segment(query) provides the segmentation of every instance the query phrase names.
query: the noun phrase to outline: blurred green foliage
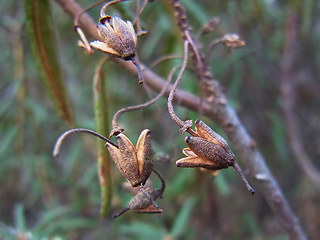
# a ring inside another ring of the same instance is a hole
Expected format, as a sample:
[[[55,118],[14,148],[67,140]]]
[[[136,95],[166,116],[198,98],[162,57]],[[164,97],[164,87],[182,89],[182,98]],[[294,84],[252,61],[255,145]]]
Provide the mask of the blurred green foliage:
[[[163,199],[157,201],[164,211],[161,215],[137,215],[129,212],[115,220],[111,220],[112,213],[126,206],[132,196],[121,187],[124,180],[113,165],[111,174],[113,189],[111,207],[106,219],[99,218],[100,194],[97,166],[96,139],[90,136],[75,135],[65,140],[59,159],[53,159],[51,155],[53,146],[58,136],[70,127],[59,117],[46,90],[31,53],[31,42],[27,39],[26,20],[23,0],[0,1],[1,21],[0,44],[0,159],[0,239],[268,239],[277,240],[288,239],[258,189],[254,198],[250,197],[232,169],[224,170],[215,178],[196,169],[177,169],[173,161],[182,156],[181,151],[184,146],[183,138],[167,113],[165,98],[156,103],[161,113],[153,106],[143,110],[121,115],[120,122],[134,143],[143,128],[151,128],[154,152],[160,156],[169,156],[170,161],[156,158],[154,167],[162,172],[167,182],[167,187]],[[240,1],[182,0],[195,35],[200,31],[201,27],[213,17],[219,17],[221,22],[216,31],[199,37],[205,52],[210,42],[226,33],[236,32],[246,41],[246,47],[232,51],[218,45],[209,60],[216,77],[225,88],[231,104],[238,112],[241,119],[265,156],[270,167],[309,236],[314,239],[320,235],[320,215],[319,196],[301,170],[288,146],[287,134],[282,112],[281,85],[281,62],[285,40],[285,24],[288,11],[295,11],[299,21],[293,84],[295,90],[297,117],[306,149],[312,159],[319,158],[320,131],[319,96],[320,30],[319,2],[314,0],[296,1],[248,0]],[[61,67],[67,96],[70,100],[75,118],[75,126],[96,130],[93,85],[94,70],[105,54],[96,52],[92,55],[86,55],[77,45],[78,37],[73,30],[72,19],[53,1],[49,1],[53,28],[56,54]],[[182,54],[183,44],[167,0],[157,0],[148,4],[141,16],[141,25],[149,34],[139,38],[138,51],[140,60],[148,66],[159,57],[169,54]],[[148,98],[143,88],[137,84],[137,79],[121,69],[114,62],[107,62],[102,69],[106,79],[107,109],[110,114],[108,121],[119,108],[145,102]],[[118,13],[125,19],[134,20],[136,1],[129,1],[110,9],[112,14]],[[199,88],[192,73],[186,72],[179,87],[194,94],[199,94]],[[173,66],[180,64],[181,60],[166,60],[153,70],[165,79]],[[181,107],[174,106],[181,119],[196,118],[198,114]],[[89,12],[94,20],[98,20],[99,6]],[[83,0],[78,2],[82,6],[89,6],[92,2]],[[155,187],[159,185],[157,178],[152,175],[151,179]],[[207,123],[216,129],[214,123]]]

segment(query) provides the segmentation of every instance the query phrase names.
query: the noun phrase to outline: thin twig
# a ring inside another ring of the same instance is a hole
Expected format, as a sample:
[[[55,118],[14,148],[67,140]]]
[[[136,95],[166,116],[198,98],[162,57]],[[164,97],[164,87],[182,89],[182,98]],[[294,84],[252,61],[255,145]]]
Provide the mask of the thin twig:
[[[159,190],[161,194],[159,197],[162,198],[162,195],[166,187],[166,184],[164,179],[160,173],[161,172],[156,171],[158,170],[153,169],[153,172],[158,176],[161,181],[161,186]]]
[[[161,125],[164,127],[165,133],[168,137],[168,138],[171,142],[174,154],[173,153],[172,159],[176,159],[179,153],[178,147],[176,141],[170,128],[168,120],[164,115],[164,113],[162,109],[156,104],[155,105],[156,114],[159,116],[157,117],[159,120]],[[153,98],[150,87],[148,85],[144,84],[143,86],[148,95],[149,99]],[[170,72],[168,78],[166,79],[170,82],[171,82],[173,74],[178,68],[179,67],[174,67]]]
[[[155,198],[152,197],[144,187],[142,184],[139,189],[140,189],[140,190],[146,197],[150,199],[153,205],[159,210],[161,210],[161,209],[157,203],[155,202]]]
[[[196,135],[192,129],[191,128],[193,124],[192,125],[192,120],[183,121],[175,114],[172,102],[173,102],[174,95],[178,85],[186,68],[188,59],[188,49],[189,41],[187,40],[185,40],[184,45],[184,60],[179,74],[170,92],[168,99],[168,110],[171,117],[174,122],[179,126],[181,134],[182,134],[186,131],[195,136]]]
[[[61,146],[66,137],[72,134],[77,133],[85,133],[93,135],[118,148],[118,146],[114,143],[105,137],[101,135],[100,134],[88,129],[84,129],[80,128],[78,129],[72,129],[68,131],[67,131],[60,136],[57,140],[54,147],[53,154],[54,157],[57,157],[60,151]]]
[[[106,1],[104,0],[97,2],[93,4],[86,8],[76,16],[75,15],[74,22],[74,27],[75,31],[79,34],[81,40],[78,41],[78,46],[83,48],[87,51],[85,52],[89,54],[93,53],[93,51],[84,33],[83,32],[79,23],[81,21],[79,21],[82,15],[91,9],[95,7],[104,2]]]
[[[149,68],[150,69],[152,69],[160,63],[160,62],[171,59],[183,59],[183,57],[179,55],[173,54],[168,55],[162,56],[158,58],[152,62],[150,63]]]
[[[137,35],[140,36],[146,34],[147,32],[142,30],[140,22],[140,17],[144,9],[148,3],[148,0],[144,0],[143,6],[139,10],[140,6],[140,1],[138,0],[137,3],[136,15],[136,19],[133,22],[134,25],[136,22],[137,30]]]
[[[141,71],[140,65],[139,65],[134,57],[132,59],[131,57],[131,62],[136,66],[138,75],[138,83],[140,84],[144,83],[143,82]]]
[[[86,8],[81,12],[74,18],[74,26],[75,28],[79,26],[80,25],[79,22],[80,19],[83,14],[95,7],[104,2],[106,1],[104,0],[100,0],[102,1],[99,1],[91,5]]]
[[[237,163],[238,162],[234,162],[233,167],[238,173],[240,176],[242,180],[245,184],[249,192],[253,195],[255,192],[255,191],[251,186],[245,177],[240,167]]]
[[[121,2],[127,1],[129,0],[113,0],[108,2],[101,8],[100,13],[100,17],[102,18],[106,16],[107,16],[106,11],[109,6],[113,4]]]
[[[110,136],[116,135],[122,132],[124,130],[118,128],[118,119],[120,115],[126,112],[140,109],[145,108],[153,104],[162,97],[165,92],[170,84],[171,78],[168,78],[167,82],[166,83],[163,88],[158,95],[149,101],[142,104],[137,105],[123,108],[119,110],[115,113],[112,121],[112,125],[113,129],[110,134]]]

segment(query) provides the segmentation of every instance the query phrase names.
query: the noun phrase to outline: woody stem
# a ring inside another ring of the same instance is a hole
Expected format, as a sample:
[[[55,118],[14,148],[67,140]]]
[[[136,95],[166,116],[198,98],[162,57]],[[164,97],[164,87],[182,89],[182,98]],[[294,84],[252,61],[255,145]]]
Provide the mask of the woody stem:
[[[235,162],[234,162],[233,166],[234,168],[239,174],[241,178],[245,184],[249,192],[253,195],[255,192],[255,191],[251,186],[245,177],[239,165]]]

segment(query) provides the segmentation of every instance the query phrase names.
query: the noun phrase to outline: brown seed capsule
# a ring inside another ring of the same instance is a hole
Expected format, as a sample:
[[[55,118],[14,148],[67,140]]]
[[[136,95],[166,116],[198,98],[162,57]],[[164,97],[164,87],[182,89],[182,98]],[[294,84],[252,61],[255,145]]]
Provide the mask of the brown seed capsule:
[[[193,137],[189,136],[185,138],[185,141],[188,147],[188,148],[183,149],[183,153],[188,157],[180,159],[176,163],[177,167],[199,167],[204,168],[210,170],[218,170],[226,168],[230,166],[234,167],[237,172],[239,173],[242,179],[245,183],[249,191],[250,191],[253,195],[254,191],[244,176],[239,166],[235,161],[235,157],[228,145],[226,141],[220,135],[215,132],[201,120],[198,120],[195,122],[196,130]]]
[[[151,173],[153,169],[153,156],[151,142],[151,130],[145,129],[140,135],[137,143],[135,148],[131,142],[124,134],[120,133],[117,137],[118,144],[118,148],[111,144],[107,142],[106,145],[110,154],[115,162],[121,174],[131,183],[132,187],[136,187],[140,185],[144,185]]]
[[[144,193],[140,192],[130,200],[127,207],[122,210],[114,215],[113,218],[114,218],[118,217],[124,213],[129,210],[133,211],[135,213],[150,213],[154,214],[157,213],[162,213],[163,210],[157,208],[152,204],[152,200],[145,195]],[[159,189],[146,189],[147,193],[155,200],[159,197],[160,194]]]
[[[116,16],[112,18],[111,16],[106,16],[101,18],[97,26],[98,31],[100,36],[104,39],[104,42],[98,41],[94,41],[90,43],[92,47],[104,52],[112,54],[125,60],[130,60],[135,57],[135,51],[136,47],[137,39],[134,29],[131,22],[122,20],[120,17]],[[112,24],[110,23],[112,19]]]
[[[162,184],[160,189],[148,188],[146,190],[147,194],[151,197],[147,197],[145,193],[141,192],[132,198],[128,204],[128,206],[113,216],[114,218],[118,217],[124,213],[129,210],[133,211],[135,213],[161,213],[162,209],[157,208],[152,200],[152,199],[155,200],[159,198],[162,198],[162,195],[165,189],[165,182],[162,176],[155,170],[154,171],[158,176],[161,180]]]
[[[245,41],[241,40],[238,34],[225,34],[222,39],[222,41],[225,45],[226,47],[233,48],[239,48],[245,46]]]
[[[130,60],[136,67],[138,72],[139,84],[143,83],[140,67],[135,58],[135,54],[137,42],[137,37],[135,31],[131,22],[122,20],[120,17],[116,16],[112,18],[111,16],[103,16],[97,25],[98,33],[105,40],[102,42],[97,40],[90,43],[90,46],[94,48],[103,52],[111,54],[124,60]],[[112,19],[112,24],[110,23]]]
[[[225,151],[225,149],[219,145],[211,142],[199,137],[191,137],[189,136],[184,139],[186,143],[189,148],[196,156],[193,155],[188,149],[184,149],[183,153],[184,153],[189,157],[183,161],[179,160],[177,163],[177,167],[183,167],[183,165],[187,164],[191,167],[201,167],[212,170],[217,170],[225,168],[232,166],[235,160],[233,154],[230,154],[230,152]]]
[[[195,122],[196,129],[195,133],[197,136],[193,137],[189,136],[185,138],[186,145],[190,148],[183,149],[183,153],[188,157],[178,160],[176,163],[178,167],[202,167],[211,170],[217,170],[225,168],[232,166],[235,160],[235,156],[231,151],[226,141],[203,122],[200,119]]]

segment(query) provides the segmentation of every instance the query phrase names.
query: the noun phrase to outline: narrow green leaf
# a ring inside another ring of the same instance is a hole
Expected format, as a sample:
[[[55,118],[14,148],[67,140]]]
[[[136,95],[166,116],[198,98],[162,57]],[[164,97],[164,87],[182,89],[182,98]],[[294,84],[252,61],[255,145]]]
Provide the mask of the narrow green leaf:
[[[21,231],[26,231],[26,225],[24,213],[24,208],[22,204],[17,204],[14,209],[14,216],[16,228]]]
[[[173,239],[175,239],[183,234],[188,228],[188,224],[190,217],[191,212],[196,202],[196,198],[193,197],[193,198],[188,199],[186,203],[183,205],[176,218],[173,226],[171,231],[171,235]]]
[[[110,132],[109,126],[111,125],[109,118],[109,114],[108,110],[110,107],[110,102],[106,94],[104,75],[102,69],[103,64],[109,59],[107,57],[101,61],[97,67],[95,72],[93,84],[94,100],[95,117],[96,123],[96,131],[104,136],[108,136]],[[101,208],[100,213],[103,218],[107,215],[110,205],[112,196],[111,181],[111,161],[110,156],[106,148],[104,143],[99,139],[97,142],[98,156],[98,169],[100,185],[101,197]]]
[[[53,26],[53,22],[51,18],[49,0],[25,0],[25,8],[27,32],[33,54],[40,74],[46,86],[46,89],[52,100],[56,110],[61,117],[72,127],[74,124],[74,118],[66,91],[63,75],[58,57],[54,33],[52,26]]]
[[[32,231],[40,233],[44,229],[50,225],[54,222],[58,221],[58,219],[62,217],[67,215],[70,211],[66,208],[65,207],[61,207],[61,208],[52,209],[52,210],[45,212],[42,216],[39,221],[33,229]]]
[[[40,233],[36,233],[40,235],[38,239],[43,239],[41,238],[51,236],[53,237],[48,239],[54,239],[54,236],[60,236],[56,234],[61,234],[62,236],[64,232],[69,232],[73,230],[82,229],[86,229],[91,228],[97,224],[95,220],[80,218],[76,218],[66,217],[64,218],[54,222],[50,225],[49,225],[39,234]]]
[[[126,236],[130,236],[130,239],[151,239],[149,240],[158,239],[164,239],[167,234],[166,230],[162,226],[158,225],[152,225],[150,221],[147,223],[135,221],[136,222],[132,222],[129,224],[117,224],[115,227],[118,233],[119,232],[121,235]]]

